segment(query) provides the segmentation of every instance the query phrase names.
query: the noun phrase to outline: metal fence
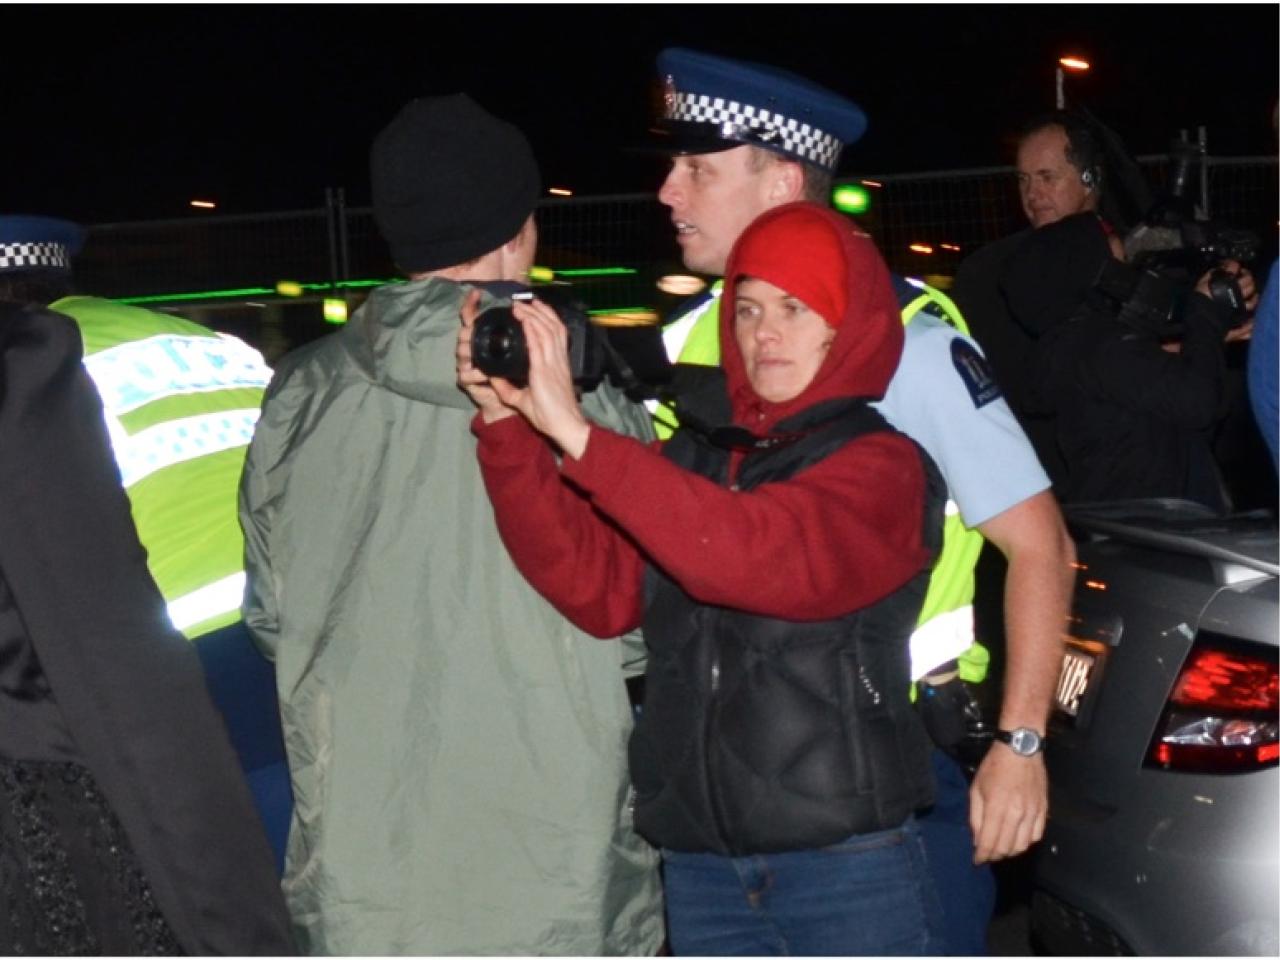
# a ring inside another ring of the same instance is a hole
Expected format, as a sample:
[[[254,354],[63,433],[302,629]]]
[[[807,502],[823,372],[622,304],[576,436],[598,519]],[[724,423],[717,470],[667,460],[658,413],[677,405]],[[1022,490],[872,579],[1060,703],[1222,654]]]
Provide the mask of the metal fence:
[[[1013,167],[988,168],[863,178],[882,185],[872,190],[872,205],[860,222],[875,238],[892,269],[907,275],[953,276],[961,260],[978,247],[1026,226],[1021,209]],[[1264,251],[1274,250],[1278,201],[1276,157],[1207,158],[1203,204],[1214,220],[1258,233]],[[1141,171],[1154,192],[1164,188],[1169,164],[1165,156],[1140,157]],[[913,252],[912,244],[929,246],[931,253]]]
[[[340,190],[333,190],[321,209],[243,216],[222,216],[96,225],[76,266],[81,289],[112,298],[145,298],[148,306],[182,313],[262,343],[270,354],[326,331],[317,300],[326,295],[342,296],[354,305],[368,287],[398,275],[368,208],[345,207]],[[944,284],[967,253],[1024,225],[1012,168],[1000,167],[861,178],[872,182],[870,208],[857,219],[876,240],[892,269],[906,275],[934,277]],[[681,268],[668,213],[651,193],[543,200],[538,211],[540,236],[538,263],[573,281],[589,304],[597,308],[650,307],[664,313],[674,302],[656,290],[656,278]],[[1259,233],[1264,251],[1274,256],[1277,215],[1277,162],[1275,157],[1206,158],[1204,185],[1210,215],[1221,222]],[[281,331],[279,281],[300,284],[307,309],[288,321],[289,329]],[[1141,158],[1143,171],[1154,190],[1164,185],[1166,157]],[[274,319],[274,332],[260,333],[265,308]],[[931,247],[930,254],[910,249],[915,244]]]

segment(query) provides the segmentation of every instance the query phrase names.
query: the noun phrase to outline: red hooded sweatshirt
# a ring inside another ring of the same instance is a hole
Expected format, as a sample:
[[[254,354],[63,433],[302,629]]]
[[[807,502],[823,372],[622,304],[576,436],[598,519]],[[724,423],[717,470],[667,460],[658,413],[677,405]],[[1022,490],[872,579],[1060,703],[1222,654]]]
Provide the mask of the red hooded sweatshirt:
[[[642,615],[642,577],[646,564],[655,564],[699,602],[797,622],[827,620],[866,607],[896,590],[925,566],[930,557],[922,542],[924,472],[917,449],[903,436],[888,431],[861,437],[791,478],[739,493],[664,460],[657,444],[647,445],[594,425],[581,460],[566,457],[558,469],[550,445],[518,416],[487,425],[477,416],[478,458],[503,541],[524,577],[562,613],[587,633],[608,638],[639,626]],[[722,359],[735,423],[759,434],[812,405],[839,397],[882,397],[902,352],[903,332],[887,269],[871,241],[838,214],[811,204],[791,204],[762,214],[742,235],[730,256],[720,315]],[[762,400],[750,386],[733,331],[735,286],[745,263],[755,275],[798,297],[843,302],[844,312],[826,357],[811,384],[795,399],[777,404]],[[843,256],[843,265],[827,256],[808,256],[794,245],[798,225],[812,237],[815,225],[832,233],[823,245]]]

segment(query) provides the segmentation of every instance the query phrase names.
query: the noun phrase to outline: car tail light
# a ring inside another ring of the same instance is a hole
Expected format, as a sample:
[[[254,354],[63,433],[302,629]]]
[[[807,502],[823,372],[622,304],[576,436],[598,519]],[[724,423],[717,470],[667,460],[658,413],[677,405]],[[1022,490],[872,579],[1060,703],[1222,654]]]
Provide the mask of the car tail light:
[[[1280,760],[1280,726],[1277,712],[1280,707],[1280,675],[1276,650],[1202,633],[1177,678],[1148,753],[1146,765],[1168,770],[1222,773],[1244,772],[1274,765]]]

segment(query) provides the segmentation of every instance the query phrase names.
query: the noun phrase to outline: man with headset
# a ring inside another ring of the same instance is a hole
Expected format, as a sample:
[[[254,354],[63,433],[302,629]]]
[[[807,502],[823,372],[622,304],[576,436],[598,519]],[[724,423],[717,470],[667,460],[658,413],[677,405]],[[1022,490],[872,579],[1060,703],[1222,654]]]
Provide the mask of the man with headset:
[[[957,274],[952,294],[968,322],[974,338],[978,340],[1011,409],[1032,442],[1045,469],[1057,488],[1065,479],[1065,468],[1053,442],[1053,422],[1032,398],[1034,385],[1029,381],[1030,353],[1035,341],[1013,318],[998,284],[1008,259],[1033,231],[1080,212],[1099,211],[1103,196],[1103,165],[1100,147],[1085,121],[1066,111],[1058,111],[1033,118],[1020,131],[1016,158],[1017,180],[1022,209],[1031,227],[981,248],[963,262]]]
[[[1177,313],[1196,334],[1175,353],[1162,348],[1154,332],[1139,333],[1095,318],[1093,324],[1061,323],[1067,316],[1077,320],[1103,263],[1125,260],[1125,215],[1119,202],[1127,197],[1123,163],[1105,166],[1104,128],[1090,119],[1061,111],[1035,118],[1023,127],[1017,153],[1017,179],[1023,210],[1032,228],[980,250],[961,267],[954,292],[1014,409],[1063,501],[1183,495],[1218,510],[1228,510],[1232,502],[1206,433],[1227,411],[1228,393],[1223,343],[1249,337],[1249,325],[1239,323],[1254,300],[1253,275],[1233,260],[1221,263],[1236,279],[1236,295],[1245,308],[1238,312],[1208,304],[1210,270],[1197,284],[1205,296],[1178,297]]]
[[[931,870],[944,906],[948,954],[984,953],[986,926],[994,906],[988,861],[1018,854],[1041,836],[1047,807],[1047,783],[1039,747],[1061,658],[1061,634],[1072,577],[1073,552],[1047,481],[973,342],[946,325],[946,298],[903,282],[899,300],[908,323],[902,360],[879,411],[930,453],[946,479],[951,500],[944,546],[912,645],[912,676],[938,682],[965,672],[965,658],[974,649],[972,568],[983,534],[1010,559],[1005,594],[1009,655],[997,743],[978,769],[967,810],[965,781],[955,762],[934,751],[938,790],[933,813],[921,819]],[[844,98],[785,71],[682,49],[667,49],[658,57],[658,71],[665,87],[655,146],[673,159],[658,199],[669,208],[687,269],[720,276],[737,237],[762,212],[802,198],[825,203],[842,148],[860,138],[867,121],[859,107]],[[684,363],[717,364],[718,282],[707,297],[668,323],[664,336],[670,357]],[[768,913],[767,897],[750,897],[751,909]],[[660,424],[673,414],[660,408],[655,415]]]

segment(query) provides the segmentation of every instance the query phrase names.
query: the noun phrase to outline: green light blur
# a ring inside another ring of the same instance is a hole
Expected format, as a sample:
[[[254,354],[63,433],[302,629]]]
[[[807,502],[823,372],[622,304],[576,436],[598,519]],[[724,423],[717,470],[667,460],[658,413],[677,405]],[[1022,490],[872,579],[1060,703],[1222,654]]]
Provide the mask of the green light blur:
[[[213,300],[280,295],[279,285],[273,288],[259,287],[114,298],[116,302],[133,305],[204,300]],[[553,271],[549,268],[535,267],[530,269],[530,278],[536,280],[549,280],[555,277],[593,277],[633,275],[638,272],[635,268],[619,267],[581,268]],[[405,282],[402,278],[339,281],[335,283],[323,282],[297,283],[295,287],[305,292],[327,292],[336,289],[361,289]],[[281,284],[293,284],[282,280]]]
[[[221,291],[203,292],[122,298],[114,298],[117,302],[134,305],[139,304],[176,301],[185,301],[203,299],[222,299],[238,297],[273,295],[277,292],[274,288],[255,287]]]
[[[131,297],[113,298],[116,302],[135,305],[150,303],[211,299],[226,299],[235,297],[272,295],[279,293],[278,288],[243,288],[237,289]],[[296,285],[303,291],[329,291],[336,287],[349,289],[375,287],[384,285],[405,282],[399,278],[343,281],[334,284],[328,283],[301,283]]]
[[[832,194],[832,205],[841,212],[852,214],[861,214],[866,212],[870,205],[870,197],[868,191],[860,185],[852,184],[846,184],[835,188]]]
[[[583,277],[625,275],[633,275],[637,273],[637,269],[622,267],[604,267],[600,268],[586,268],[564,269],[555,271],[555,275],[559,277]]]

